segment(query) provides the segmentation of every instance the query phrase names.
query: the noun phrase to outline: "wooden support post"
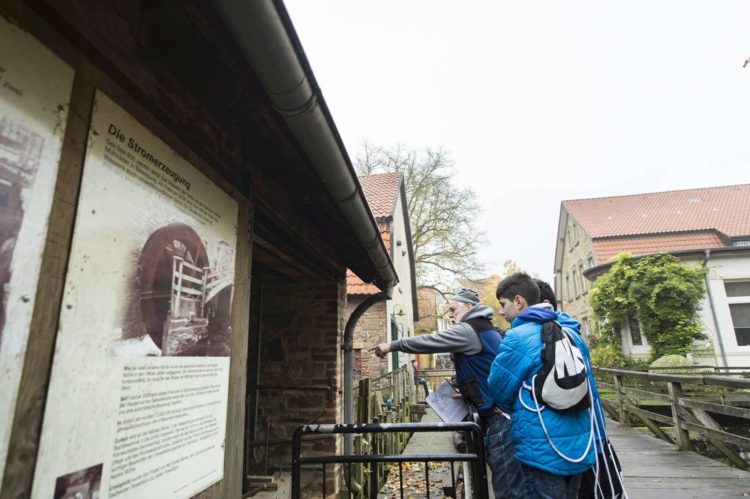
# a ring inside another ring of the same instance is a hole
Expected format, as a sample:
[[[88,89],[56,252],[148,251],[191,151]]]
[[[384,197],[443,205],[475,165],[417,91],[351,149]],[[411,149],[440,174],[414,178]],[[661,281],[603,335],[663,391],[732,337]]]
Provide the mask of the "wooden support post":
[[[732,462],[736,466],[741,469],[745,470],[750,467],[747,462],[722,441],[706,433],[702,434],[706,439]],[[708,428],[721,431],[726,431],[723,427],[716,422],[706,411],[694,408],[689,409],[685,408],[682,413],[688,418],[693,419],[697,422]]]
[[[676,434],[678,448],[683,451],[690,450],[690,444],[688,431],[682,426],[682,421],[679,410],[679,398],[681,395],[681,384],[677,382],[668,382],[668,389],[671,402],[671,408]]]
[[[624,394],[622,390],[623,384],[622,375],[614,375],[614,379],[616,390],[616,395],[618,410],[618,420],[620,424],[624,426],[628,426],[628,422],[627,415],[625,407],[625,398]]]
[[[643,416],[638,413],[634,413],[654,434],[656,436],[661,439],[673,444],[675,443],[673,439],[667,434],[653,421],[647,417]]]

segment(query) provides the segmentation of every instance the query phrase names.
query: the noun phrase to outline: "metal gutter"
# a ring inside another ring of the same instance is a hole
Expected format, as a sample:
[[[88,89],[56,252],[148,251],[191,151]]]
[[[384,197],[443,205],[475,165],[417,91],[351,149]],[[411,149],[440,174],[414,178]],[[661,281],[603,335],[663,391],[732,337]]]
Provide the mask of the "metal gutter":
[[[383,290],[393,287],[398,279],[351,163],[282,2],[271,0],[214,0],[213,3],[222,20],[252,67],[275,107],[310,160],[316,172],[360,244],[366,252],[376,272],[375,284]]]
[[[344,424],[353,424],[353,393],[354,369],[353,334],[359,319],[370,307],[378,303],[392,298],[392,287],[389,290],[378,293],[369,297],[357,306],[350,316],[345,327],[343,342],[344,358],[344,384],[343,388],[344,402]],[[345,454],[353,454],[353,442],[352,435],[347,435],[345,439]]]
[[[704,276],[707,296],[710,304],[712,317],[719,345],[721,357],[724,367],[728,366],[726,353],[716,313],[713,297],[710,286],[710,283],[708,275],[709,270],[707,264],[711,255],[711,249],[704,249],[704,259],[702,263],[704,270]]]

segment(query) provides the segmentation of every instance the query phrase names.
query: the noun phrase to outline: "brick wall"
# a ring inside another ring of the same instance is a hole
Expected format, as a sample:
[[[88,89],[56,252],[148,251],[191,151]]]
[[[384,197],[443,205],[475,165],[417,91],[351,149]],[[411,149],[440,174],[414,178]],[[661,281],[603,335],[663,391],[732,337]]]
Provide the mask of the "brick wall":
[[[260,394],[256,441],[291,440],[294,432],[299,425],[314,423],[333,423],[341,420],[343,401],[340,392],[342,381],[343,357],[340,346],[346,319],[345,312],[346,303],[345,286],[343,280],[339,282],[297,283],[268,283],[263,290],[263,307],[261,319],[261,359],[259,385],[272,388],[262,390]],[[283,466],[288,470],[291,463],[291,446],[287,444],[274,444],[269,447],[268,464],[271,470]],[[318,440],[302,449],[306,456],[315,453],[333,454],[339,451],[341,442],[333,438],[326,440]],[[257,447],[253,466],[257,472],[264,473],[266,447]],[[307,485],[322,490],[318,482],[323,478],[319,473],[307,477]],[[316,387],[334,386],[332,391],[318,391]],[[335,484],[331,483],[327,486],[330,492]],[[337,475],[329,469],[329,477]]]
[[[380,359],[367,350],[384,341],[390,341],[388,334],[388,320],[386,308],[386,302],[378,302],[369,308],[365,314],[360,318],[355,329],[353,340],[355,354],[354,359],[354,376],[355,384],[359,379],[379,377],[388,371],[388,362],[387,358]],[[350,296],[347,305],[347,319],[354,309],[369,296]]]

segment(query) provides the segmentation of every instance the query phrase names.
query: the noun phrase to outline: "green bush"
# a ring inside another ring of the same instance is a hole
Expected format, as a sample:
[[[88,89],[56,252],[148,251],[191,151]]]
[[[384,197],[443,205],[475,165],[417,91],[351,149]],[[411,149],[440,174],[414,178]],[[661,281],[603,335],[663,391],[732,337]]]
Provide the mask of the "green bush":
[[[651,346],[651,360],[670,354],[684,355],[690,351],[694,340],[703,338],[699,314],[701,300],[704,295],[704,268],[685,265],[675,256],[664,253],[637,258],[625,253],[619,255],[609,271],[597,279],[591,291],[590,301],[598,322],[613,325],[601,331],[610,344],[618,341],[617,326],[623,324],[629,319],[637,319],[641,325],[641,332]]]
[[[696,370],[691,368],[695,365],[684,356],[673,354],[660,357],[650,364],[648,372],[670,374],[687,374]]]
[[[592,366],[606,368],[619,368],[623,366],[625,361],[624,357],[618,348],[613,345],[604,345],[591,349],[590,352],[591,362]]]

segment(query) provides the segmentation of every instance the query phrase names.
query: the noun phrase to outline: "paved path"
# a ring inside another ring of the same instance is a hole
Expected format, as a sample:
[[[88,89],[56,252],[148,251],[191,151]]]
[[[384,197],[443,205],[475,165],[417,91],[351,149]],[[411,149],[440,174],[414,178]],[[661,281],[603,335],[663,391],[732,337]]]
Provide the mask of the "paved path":
[[[403,455],[426,454],[457,454],[452,442],[452,432],[414,432],[402,454]],[[403,474],[404,484],[403,497],[418,499],[426,498],[425,469],[424,463],[410,463]],[[452,478],[449,463],[430,463],[429,476],[431,497],[443,497],[442,490],[443,486],[452,486]],[[394,466],[388,480],[382,489],[379,498],[383,499],[395,497],[400,497],[400,492],[398,468]],[[425,423],[440,422],[440,419],[431,408],[427,407],[426,412],[419,422]],[[454,472],[455,479],[458,480],[458,464]]]
[[[644,432],[632,428],[622,427],[610,419],[607,423],[608,434],[621,461],[626,489],[630,499],[668,499],[745,497],[750,495],[750,473],[736,469],[690,451],[681,452],[675,446]]]

